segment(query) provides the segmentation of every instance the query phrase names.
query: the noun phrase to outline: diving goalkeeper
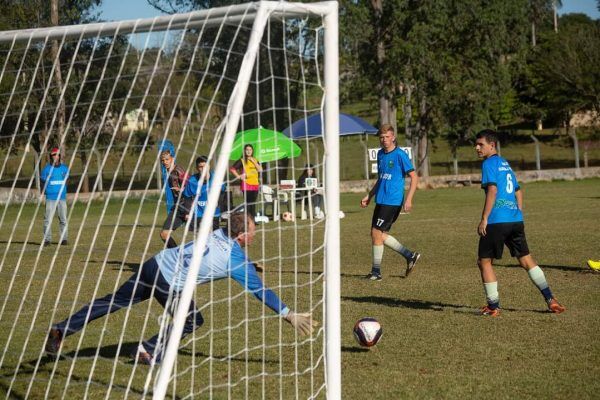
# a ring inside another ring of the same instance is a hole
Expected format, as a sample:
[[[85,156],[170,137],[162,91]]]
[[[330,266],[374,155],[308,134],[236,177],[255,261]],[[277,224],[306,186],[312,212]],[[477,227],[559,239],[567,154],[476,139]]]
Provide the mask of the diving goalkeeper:
[[[148,299],[152,296],[171,313],[174,308],[171,304],[179,298],[193,255],[194,242],[190,242],[182,246],[163,250],[145,262],[115,293],[96,299],[65,320],[53,325],[48,336],[45,349],[50,356],[58,355],[64,338],[78,332],[88,323],[105,315]],[[257,274],[255,264],[249,260],[244,248],[252,243],[255,233],[255,223],[251,216],[239,213],[231,216],[229,220],[229,229],[217,229],[209,236],[206,249],[196,279],[198,285],[225,278],[230,277],[292,325],[301,334],[310,334],[318,324],[309,313],[295,313],[284,304],[273,291],[263,286],[263,282]],[[152,365],[161,361],[162,356],[161,352],[168,340],[168,332],[158,344],[159,334],[143,342],[138,347],[137,358],[140,363]],[[204,319],[192,300],[183,330],[182,338],[188,335],[203,324]]]

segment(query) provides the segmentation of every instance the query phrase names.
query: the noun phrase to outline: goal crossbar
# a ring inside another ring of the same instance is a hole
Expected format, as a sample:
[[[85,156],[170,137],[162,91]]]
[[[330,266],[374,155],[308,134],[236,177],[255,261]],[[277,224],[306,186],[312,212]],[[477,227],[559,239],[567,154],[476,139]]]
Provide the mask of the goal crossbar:
[[[236,24],[243,23],[252,23],[255,19],[258,8],[262,7],[268,10],[271,18],[278,17],[301,17],[309,15],[326,16],[332,8],[333,1],[309,4],[295,3],[286,3],[284,8],[281,2],[273,1],[261,1],[259,2],[230,6],[167,16],[161,16],[150,19],[137,19],[109,22],[103,22],[80,25],[71,25],[42,28],[4,31],[0,31],[0,44],[29,41],[34,42],[67,38],[85,38],[118,34],[143,33],[161,30],[170,30],[191,29],[203,26],[208,27],[217,26],[226,23]]]

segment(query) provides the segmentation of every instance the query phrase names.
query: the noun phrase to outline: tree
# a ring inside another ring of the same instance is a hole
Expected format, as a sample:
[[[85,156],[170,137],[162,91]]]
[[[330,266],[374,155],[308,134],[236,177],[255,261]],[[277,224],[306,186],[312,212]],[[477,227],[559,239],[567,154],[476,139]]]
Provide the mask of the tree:
[[[536,98],[539,103],[551,113],[557,116],[563,121],[568,122],[573,114],[580,111],[593,111],[600,112],[600,71],[598,67],[600,63],[600,25],[583,14],[570,14],[560,18],[561,29],[557,34],[553,32],[543,37],[543,41],[536,52],[532,67],[535,78]]]

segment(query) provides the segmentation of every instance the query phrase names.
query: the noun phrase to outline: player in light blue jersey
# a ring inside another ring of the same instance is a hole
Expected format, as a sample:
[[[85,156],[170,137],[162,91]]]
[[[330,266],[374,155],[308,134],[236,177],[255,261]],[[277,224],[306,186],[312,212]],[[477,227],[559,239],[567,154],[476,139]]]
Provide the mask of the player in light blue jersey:
[[[66,202],[67,194],[67,182],[69,174],[69,170],[67,166],[61,163],[62,156],[58,147],[53,147],[50,152],[50,161],[43,169],[40,174],[40,178],[42,185],[42,191],[46,198],[45,207],[44,225],[43,230],[44,237],[42,246],[48,246],[51,242],[51,226],[55,213],[58,217],[59,221],[60,236],[59,243],[62,245],[67,245],[67,238],[68,234],[67,223],[67,206]]]
[[[477,134],[475,147],[479,157],[484,159],[482,166],[482,187],[485,191],[486,197],[481,220],[477,229],[480,236],[478,254],[478,264],[486,295],[487,303],[481,310],[482,315],[498,316],[500,312],[497,278],[493,269],[493,260],[502,258],[504,244],[508,247],[512,256],[517,258],[520,264],[528,273],[531,280],[538,288],[546,301],[549,310],[554,313],[561,313],[566,309],[554,298],[542,271],[530,254],[525,235],[522,211],[523,199],[522,191],[508,162],[497,153],[497,134],[492,130],[483,130]]]
[[[379,130],[379,138],[381,146],[377,156],[378,174],[378,180],[368,194],[361,201],[360,205],[364,208],[369,205],[371,198],[375,196],[376,204],[373,214],[371,227],[372,249],[372,270],[365,278],[379,282],[382,278],[380,269],[385,245],[402,255],[406,260],[406,267],[405,276],[409,275],[420,257],[419,252],[413,252],[402,245],[399,241],[389,234],[392,224],[396,221],[402,209],[409,213],[412,208],[412,200],[418,184],[418,177],[407,154],[396,145],[396,137],[392,126],[384,123]],[[406,198],[404,198],[404,184],[405,176],[410,176],[411,182]]]
[[[88,323],[105,315],[148,299],[153,296],[167,311],[172,312],[182,290],[192,260],[194,243],[190,242],[182,246],[164,250],[148,260],[116,292],[97,299],[68,318],[52,326],[46,344],[46,352],[52,357],[59,353],[63,339],[81,330]],[[256,265],[248,257],[244,248],[252,242],[255,234],[255,223],[251,216],[243,214],[235,214],[230,217],[228,230],[220,229],[215,231],[209,236],[199,271],[195,278],[197,285],[230,277],[288,322],[301,334],[311,334],[317,324],[309,313],[295,313],[284,304],[272,290],[265,288],[256,270]],[[151,365],[161,361],[161,351],[168,341],[168,332],[159,343],[157,335],[139,344],[137,358],[139,362]],[[187,336],[204,323],[203,317],[192,301],[181,337]]]

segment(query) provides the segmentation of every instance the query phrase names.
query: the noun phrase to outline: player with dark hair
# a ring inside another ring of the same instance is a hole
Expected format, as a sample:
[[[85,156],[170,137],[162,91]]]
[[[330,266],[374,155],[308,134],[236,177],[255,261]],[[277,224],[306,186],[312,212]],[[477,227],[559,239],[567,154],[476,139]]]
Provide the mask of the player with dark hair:
[[[208,168],[208,158],[205,156],[198,156],[195,161],[197,173],[191,176],[183,192],[183,198],[181,212],[191,214],[195,220],[190,225],[191,229],[198,229],[205,210],[208,199],[208,192],[212,183],[212,172]],[[216,207],[213,219],[213,230],[219,228],[221,212],[219,206]],[[206,176],[202,176],[206,169]],[[223,184],[222,190],[226,187]],[[195,208],[194,206],[195,199]]]
[[[57,214],[59,220],[60,234],[59,244],[63,245],[67,245],[67,237],[68,233],[67,224],[67,207],[66,203],[67,191],[67,181],[69,173],[68,167],[61,163],[61,154],[59,148],[55,147],[50,150],[49,157],[50,161],[43,169],[40,174],[42,186],[42,191],[46,198],[45,205],[44,228],[43,232],[44,236],[43,242],[43,246],[48,246],[51,242],[51,225],[55,214]]]
[[[160,236],[163,241],[167,243],[167,248],[172,248],[177,246],[176,242],[171,236],[172,232],[182,225],[186,223],[185,214],[180,212],[178,207],[181,203],[180,196],[184,190],[189,177],[186,171],[182,168],[176,165],[174,159],[169,150],[161,151],[160,159],[168,174],[167,181],[168,187],[172,194],[174,201],[174,205],[169,212],[161,231]]]
[[[372,270],[365,278],[379,282],[382,278],[380,268],[385,245],[392,249],[404,257],[407,262],[405,276],[409,275],[420,257],[420,253],[410,251],[389,234],[392,225],[397,219],[402,209],[408,212],[412,209],[412,200],[418,184],[418,177],[407,154],[401,149],[396,146],[396,137],[392,126],[384,123],[379,130],[379,137],[381,148],[377,154],[378,180],[368,194],[361,201],[360,205],[364,208],[368,206],[372,197],[376,196],[376,206],[373,213],[371,228],[372,248]],[[404,179],[407,174],[412,181],[405,199],[404,197]]]
[[[53,325],[48,336],[45,349],[50,356],[55,356],[59,351],[64,338],[78,332],[88,323],[103,316],[148,299],[153,296],[167,311],[172,312],[183,288],[193,255],[194,242],[189,242],[183,246],[164,250],[148,260],[116,292],[97,299],[63,321]],[[251,216],[238,213],[230,216],[228,229],[218,229],[209,236],[198,274],[195,278],[198,285],[226,278],[231,278],[292,325],[302,335],[311,334],[318,323],[313,321],[310,313],[295,313],[284,304],[273,291],[265,287],[257,273],[256,266],[249,258],[244,248],[252,243],[255,233],[255,223]],[[151,365],[161,361],[163,351],[168,339],[169,328],[159,344],[157,335],[139,345],[137,357],[139,362]],[[192,300],[181,337],[187,336],[203,324],[204,319]]]
[[[500,315],[497,279],[493,267],[493,260],[502,258],[504,244],[509,248],[511,256],[516,257],[521,265],[527,272],[531,280],[542,294],[550,311],[554,313],[561,313],[566,310],[553,296],[542,270],[534,260],[530,254],[526,239],[522,212],[523,200],[522,191],[508,162],[497,153],[497,134],[492,130],[487,129],[480,132],[476,135],[476,143],[475,148],[478,156],[484,160],[482,164],[482,187],[485,191],[485,201],[481,219],[477,229],[480,236],[478,252],[478,264],[488,304],[482,308],[481,314],[495,317]]]

